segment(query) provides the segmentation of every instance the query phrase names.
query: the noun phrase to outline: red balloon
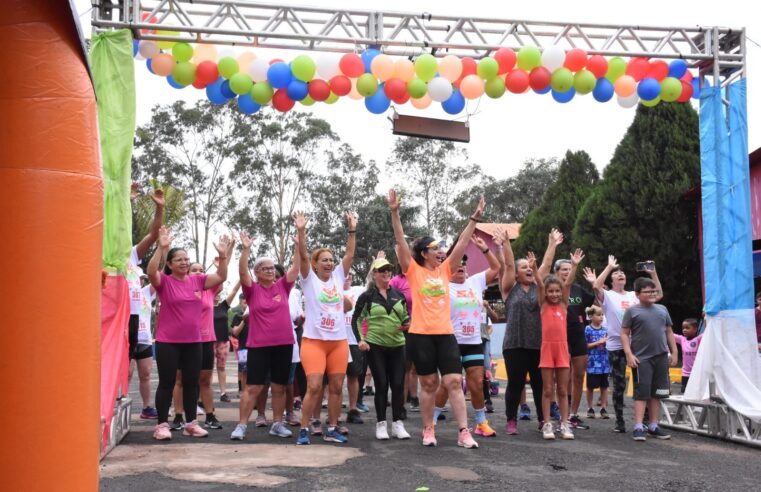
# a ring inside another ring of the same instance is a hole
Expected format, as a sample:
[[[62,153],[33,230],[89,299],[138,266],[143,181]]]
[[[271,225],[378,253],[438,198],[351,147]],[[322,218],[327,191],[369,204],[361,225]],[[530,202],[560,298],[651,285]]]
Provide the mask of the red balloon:
[[[193,87],[197,89],[204,89],[208,84],[207,82],[199,80],[197,77],[196,79],[192,84]]]
[[[272,65],[276,63],[286,63],[281,59],[273,59],[269,61],[269,65]]]
[[[349,77],[354,78],[358,77],[364,73],[364,64],[360,56],[352,53],[344,55],[339,62],[339,67],[343,74]]]
[[[350,79],[343,75],[336,75],[329,81],[330,90],[334,93],[339,96],[344,96],[348,95],[351,91],[352,87],[352,83]]]
[[[692,81],[694,77],[692,73],[688,70],[687,70],[680,80],[683,81],[690,82]]]
[[[596,78],[601,78],[605,76],[607,72],[608,68],[608,63],[606,58],[601,55],[592,55],[587,61],[586,68],[595,75]]]
[[[551,72],[545,66],[540,66],[535,68],[530,72],[529,77],[529,84],[531,88],[535,91],[542,91],[546,89],[550,84],[551,80]]]
[[[462,65],[462,72],[460,78],[464,78],[465,76],[477,73],[477,63],[471,57],[465,57],[461,59]]]
[[[587,54],[584,50],[577,48],[573,48],[566,53],[566,59],[565,57],[564,67],[574,72],[578,71],[586,67],[587,61]]]
[[[209,59],[198,64],[196,68],[196,81],[202,82],[204,86],[214,82],[218,79],[219,75],[217,64]]]
[[[293,108],[296,102],[288,97],[287,92],[285,88],[276,91],[273,96],[271,102],[273,107],[277,110],[281,112],[286,112]]]
[[[406,91],[399,97],[391,99],[394,103],[402,105],[409,101],[410,97],[409,95]]]
[[[384,92],[388,98],[395,101],[403,97],[407,93],[406,84],[399,79],[393,78],[385,82],[384,87]]]
[[[520,69],[514,69],[507,74],[505,81],[506,88],[511,92],[516,94],[523,93],[529,86],[530,81],[528,73]]]
[[[682,87],[682,91],[680,95],[677,100],[677,102],[681,102],[683,103],[689,101],[693,94],[694,89],[690,81],[681,80]]]
[[[516,53],[512,49],[508,48],[500,48],[494,53],[493,57],[498,63],[499,67],[498,74],[503,74],[507,73],[514,68],[516,61]]]
[[[656,60],[651,62],[648,70],[646,74],[646,78],[653,78],[659,81],[663,81],[668,75],[669,69],[669,65],[662,60]]]
[[[316,101],[325,101],[330,95],[331,90],[329,85],[326,81],[319,79],[314,79],[308,83],[308,92],[311,97]]]
[[[639,57],[634,57],[628,62],[625,74],[629,75],[634,78],[638,82],[645,78],[650,67],[650,64],[647,58]]]

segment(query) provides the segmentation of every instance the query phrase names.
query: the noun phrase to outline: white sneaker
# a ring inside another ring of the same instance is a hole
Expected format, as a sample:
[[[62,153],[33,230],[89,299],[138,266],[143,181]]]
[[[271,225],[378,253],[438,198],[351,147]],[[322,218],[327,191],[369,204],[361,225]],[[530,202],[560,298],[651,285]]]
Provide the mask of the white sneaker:
[[[542,430],[543,438],[546,440],[553,440],[555,439],[555,435],[552,423],[548,422],[543,425]]]
[[[397,420],[392,423],[391,434],[394,437],[398,439],[410,439],[410,435],[405,428],[402,420]],[[385,429],[385,424],[384,427]]]
[[[247,429],[247,425],[238,423],[236,426],[230,437],[231,440],[242,440],[245,438]]]
[[[381,440],[388,440],[389,436],[387,428],[387,421],[383,421],[376,424],[376,439]]]
[[[204,410],[201,406],[197,406],[197,415],[205,415],[205,411]]]
[[[573,432],[572,432],[570,424],[567,422],[565,422],[560,425],[560,430],[561,438],[565,440],[571,440],[575,439]]]

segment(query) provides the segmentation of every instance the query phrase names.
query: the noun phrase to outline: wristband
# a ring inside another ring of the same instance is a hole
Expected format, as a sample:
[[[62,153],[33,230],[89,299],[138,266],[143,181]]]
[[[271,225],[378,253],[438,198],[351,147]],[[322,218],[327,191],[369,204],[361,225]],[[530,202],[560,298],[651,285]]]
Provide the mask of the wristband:
[[[356,233],[356,230],[349,230],[348,232],[349,234]]]
[[[225,260],[228,258],[226,257],[218,257],[219,260]]]
[[[487,247],[486,249],[482,250],[483,255],[484,254],[488,254],[490,251],[491,250]]]

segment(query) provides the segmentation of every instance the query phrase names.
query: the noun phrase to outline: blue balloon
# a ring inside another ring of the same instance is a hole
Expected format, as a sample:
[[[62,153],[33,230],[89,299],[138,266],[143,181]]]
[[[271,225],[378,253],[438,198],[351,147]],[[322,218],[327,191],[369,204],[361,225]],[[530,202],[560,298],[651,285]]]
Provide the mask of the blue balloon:
[[[147,59],[146,62],[147,69],[148,69],[150,73],[155,74],[155,73],[152,68],[152,59]]]
[[[308,87],[307,83],[301,81],[294,78],[288,85],[286,91],[288,97],[296,101],[300,101],[304,99],[308,94]]]
[[[267,72],[267,77],[271,86],[276,89],[286,88],[292,80],[292,75],[291,70],[288,64],[282,62],[278,62],[270,66]]]
[[[660,95],[661,88],[660,84],[656,79],[652,78],[643,78],[639,83],[637,87],[637,93],[640,99],[647,101],[650,101],[656,98]]]
[[[458,89],[454,89],[451,96],[446,100],[441,103],[442,107],[446,113],[453,115],[460,113],[465,107],[465,100],[464,98]]]
[[[613,97],[614,93],[614,86],[607,78],[603,77],[598,79],[593,92],[593,98],[599,102],[607,102]]]
[[[248,114],[254,114],[262,107],[253,100],[250,93],[246,93],[238,97],[238,100],[237,100],[239,108],[243,113]]]
[[[133,57],[137,55],[138,51],[139,44],[137,40],[133,40]]]
[[[220,78],[212,84],[207,85],[206,90],[207,97],[211,103],[219,105],[225,104],[228,100],[222,92],[221,89],[224,79]]]
[[[692,78],[691,84],[693,88],[693,92],[692,99],[699,100],[701,91],[699,78]],[[704,78],[703,83],[703,89],[710,88],[711,84],[707,78]]]
[[[236,97],[237,95],[231,89],[229,84],[229,80],[222,80],[221,87],[220,86],[221,92],[227,99],[231,99]]]
[[[554,100],[560,103],[566,103],[570,101],[574,98],[576,92],[575,88],[571,87],[567,92],[562,93],[558,92],[553,89],[552,92],[552,96]]]
[[[367,48],[360,56],[364,64],[366,74],[367,73],[371,73],[371,64],[373,59],[380,54],[380,51],[374,48]]]
[[[683,59],[678,59],[672,61],[669,66],[668,76],[673,77],[679,79],[685,75],[687,68],[687,64]]]
[[[186,87],[186,86],[180,84],[175,81],[171,74],[166,77],[166,78],[169,85],[176,89],[182,89]]]
[[[545,94],[551,91],[552,90],[551,85],[548,84],[547,87],[541,90],[534,90],[535,93],[540,94]]]
[[[387,97],[383,89],[385,84],[380,84],[375,94],[369,97],[365,98],[365,105],[368,110],[369,111],[374,114],[381,114],[385,112],[390,106],[391,102]]]

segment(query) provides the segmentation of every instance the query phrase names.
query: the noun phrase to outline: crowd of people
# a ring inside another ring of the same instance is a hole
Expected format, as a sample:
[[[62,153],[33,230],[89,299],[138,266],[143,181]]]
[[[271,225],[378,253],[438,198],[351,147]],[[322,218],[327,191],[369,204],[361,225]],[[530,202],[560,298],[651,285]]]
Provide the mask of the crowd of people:
[[[612,255],[600,276],[589,266],[582,270],[591,292],[574,281],[585,256],[578,248],[567,259],[554,259],[564,235],[553,228],[541,263],[533,253],[516,259],[506,232],[498,229],[492,238],[494,250],[475,232],[486,204],[483,197],[455,243],[447,250],[440,241],[426,235],[409,244],[400,219],[400,198],[393,189],[387,194],[398,265],[393,265],[381,250],[373,259],[364,286],[353,286],[351,273],[356,246],[357,215],[346,212],[347,240],[340,260],[327,247],[308,251],[308,216],[295,211],[292,261],[287,269],[268,256],[251,259],[252,238],[242,231],[237,238],[223,234],[215,244],[216,254],[212,270],[190,260],[185,249],[173,246],[173,237],[162,224],[164,201],[160,188],[150,194],[157,208],[148,234],[131,251],[127,277],[130,288],[129,356],[137,368],[142,405],[141,418],[158,420],[153,435],[156,440],[171,440],[173,430],[196,438],[223,427],[215,413],[212,383],[215,364],[221,402],[230,403],[225,367],[232,348],[238,363],[239,419],[229,438],[244,441],[253,410],[257,409],[256,427],[271,425],[268,434],[307,446],[316,435],[329,442],[347,443],[350,424],[363,422],[362,414],[370,411],[362,397],[374,395],[377,440],[411,439],[405,425],[408,410],[421,413],[423,446],[437,446],[436,427],[450,405],[459,447],[478,448],[474,435],[488,438],[498,435],[486,415],[493,413],[490,386],[490,326],[498,317],[483,295],[495,283],[504,301],[505,331],[502,348],[507,375],[505,435],[519,434],[519,420],[532,420],[526,401],[526,383],[532,391],[538,430],[544,439],[574,439],[576,430],[590,427],[578,416],[586,379],[587,418],[608,419],[608,386],[611,379],[615,432],[627,432],[623,413],[628,365],[634,382],[634,440],[670,438],[657,424],[661,399],[670,395],[669,367],[678,364],[677,343],[683,352],[683,392],[701,340],[696,319],[684,320],[681,335],[673,334],[670,314],[659,302],[664,296],[652,261],[627,292],[627,277]],[[465,251],[470,243],[482,253],[489,268],[469,276]],[[239,239],[238,280],[224,299],[220,295]],[[150,376],[154,354],[159,380],[152,403]],[[345,380],[349,399],[345,421],[340,420]],[[155,249],[144,276],[139,264],[153,245]],[[475,421],[471,433],[465,393],[469,395]],[[155,329],[151,331],[154,299],[157,303]],[[599,413],[595,412],[594,391],[599,390]],[[326,426],[321,421],[324,402],[327,409]],[[268,399],[272,409],[271,422],[266,415]],[[197,417],[201,411],[206,417],[202,426]]]

